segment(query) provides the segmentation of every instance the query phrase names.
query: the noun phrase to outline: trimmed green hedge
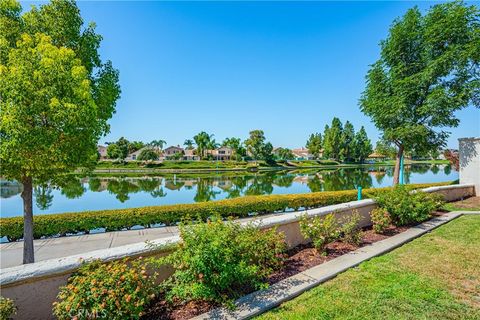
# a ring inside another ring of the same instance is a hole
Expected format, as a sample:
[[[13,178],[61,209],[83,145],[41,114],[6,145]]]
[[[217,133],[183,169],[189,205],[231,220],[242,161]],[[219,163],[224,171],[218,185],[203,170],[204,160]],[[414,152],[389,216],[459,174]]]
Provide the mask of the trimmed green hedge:
[[[341,191],[321,192],[301,194],[249,196],[232,199],[198,203],[142,207],[138,208],[119,209],[77,212],[58,214],[40,215],[34,216],[34,238],[38,239],[42,237],[59,236],[84,232],[100,228],[104,228],[108,231],[127,229],[138,225],[148,227],[157,224],[173,225],[186,216],[195,217],[200,216],[205,219],[213,215],[245,217],[249,214],[263,214],[282,211],[289,209],[312,208],[357,200],[357,190],[351,190]],[[6,236],[9,241],[14,241],[23,238],[23,217],[0,218],[0,237]],[[363,189],[363,197],[368,198],[388,188]],[[447,183],[422,184],[408,185],[408,188],[423,188],[431,186],[451,184]]]

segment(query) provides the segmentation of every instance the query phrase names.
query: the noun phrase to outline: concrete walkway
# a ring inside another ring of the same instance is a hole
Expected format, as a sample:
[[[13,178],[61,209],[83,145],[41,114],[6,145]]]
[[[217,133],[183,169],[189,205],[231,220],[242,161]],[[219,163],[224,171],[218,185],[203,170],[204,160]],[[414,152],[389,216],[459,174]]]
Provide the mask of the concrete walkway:
[[[45,239],[34,240],[35,254],[35,262],[56,258],[60,258],[73,255],[89,252],[94,250],[105,249],[136,243],[140,243],[149,240],[160,239],[173,236],[178,234],[178,227],[160,227],[154,228],[93,234]],[[7,268],[22,265],[23,259],[23,242],[13,242],[9,243],[4,243],[0,244],[0,268]],[[274,215],[270,214],[249,218],[239,219],[243,221],[253,220],[257,218],[265,218]]]
[[[168,237],[178,234],[178,227],[161,227],[159,228],[154,228],[135,230],[111,232],[85,235],[34,240],[35,254],[35,262],[68,256],[88,252],[94,250],[111,248],[129,244]],[[0,244],[0,268],[6,268],[21,265],[23,257],[23,242],[13,242]]]

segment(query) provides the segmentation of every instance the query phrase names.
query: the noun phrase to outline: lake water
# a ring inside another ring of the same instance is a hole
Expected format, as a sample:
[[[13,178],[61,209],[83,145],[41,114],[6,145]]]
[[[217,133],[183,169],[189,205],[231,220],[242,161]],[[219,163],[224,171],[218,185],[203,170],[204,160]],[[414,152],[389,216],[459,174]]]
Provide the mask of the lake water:
[[[231,172],[200,174],[173,174],[154,176],[124,176],[80,178],[72,176],[59,186],[53,185],[35,187],[34,196],[34,214],[45,214],[94,210],[137,207],[155,205],[201,202],[251,195],[282,194],[354,189],[358,186],[365,188],[391,186],[393,178],[393,167],[362,167],[363,168],[326,170],[273,171],[250,173]],[[413,165],[405,168],[405,183],[427,183],[449,181],[458,179],[458,173],[448,165]],[[1,180],[0,207],[2,217],[22,216],[23,208],[21,196],[22,187],[19,183]]]

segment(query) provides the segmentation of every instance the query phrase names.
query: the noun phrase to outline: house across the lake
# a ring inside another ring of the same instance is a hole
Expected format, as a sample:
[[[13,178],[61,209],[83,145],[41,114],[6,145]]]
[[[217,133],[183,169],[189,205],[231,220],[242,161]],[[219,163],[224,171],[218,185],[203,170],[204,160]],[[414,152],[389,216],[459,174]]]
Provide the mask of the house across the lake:
[[[143,148],[142,148],[136,151],[129,154],[129,155],[124,159],[128,161],[131,160],[137,160],[138,157],[142,151],[149,148],[150,147],[145,147]]]
[[[162,161],[168,159],[185,160],[192,161],[201,160],[201,157],[197,153],[197,149],[185,149],[177,145],[178,146],[171,146],[163,150],[158,150],[159,158],[158,160]],[[221,147],[216,149],[208,150],[205,152],[215,160],[223,161],[227,160],[231,160],[234,154],[233,149],[228,147]],[[150,147],[145,147],[127,155],[128,156],[124,159],[128,161],[133,161],[137,160],[142,150]],[[182,157],[177,158],[174,156],[181,153]]]
[[[184,156],[184,160],[200,160],[200,155],[199,157],[196,153],[196,149],[185,149]]]
[[[309,152],[309,149],[302,147],[301,148],[293,149],[291,150],[294,156],[295,156],[295,160],[311,160],[315,159],[315,156]]]
[[[178,145],[176,146],[171,146],[163,150],[163,155],[167,158],[172,156],[178,153],[183,154],[185,154],[185,150]]]
[[[207,153],[211,155],[216,160],[231,160],[231,159],[233,155],[233,149],[224,146],[213,150],[208,150]]]
[[[102,160],[107,158],[107,147],[100,145],[97,146],[97,151],[100,156],[101,161]]]

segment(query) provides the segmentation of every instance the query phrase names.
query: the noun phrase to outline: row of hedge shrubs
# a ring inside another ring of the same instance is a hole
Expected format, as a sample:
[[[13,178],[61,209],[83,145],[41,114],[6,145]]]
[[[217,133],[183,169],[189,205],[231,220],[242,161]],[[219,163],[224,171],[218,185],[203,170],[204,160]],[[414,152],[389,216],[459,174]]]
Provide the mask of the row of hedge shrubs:
[[[290,209],[297,210],[301,208],[313,208],[357,200],[357,190],[351,190],[341,191],[320,192],[301,194],[249,196],[231,199],[190,204],[181,204],[122,209],[104,210],[42,215],[34,216],[34,238],[38,239],[43,237],[62,236],[84,232],[88,232],[95,229],[103,228],[107,231],[114,231],[131,228],[135,226],[151,227],[152,225],[161,224],[170,225],[175,224],[187,216],[194,217],[200,216],[204,219],[214,215],[218,215],[225,218],[230,216],[239,217],[245,217],[251,214],[263,214],[284,211]],[[23,237],[23,216],[7,218],[0,218],[0,237],[6,237],[10,241],[15,241]],[[371,189],[363,189],[363,198],[369,198],[388,188],[376,188]],[[409,189],[430,187],[430,186],[451,184],[447,183],[423,184],[408,185]]]

